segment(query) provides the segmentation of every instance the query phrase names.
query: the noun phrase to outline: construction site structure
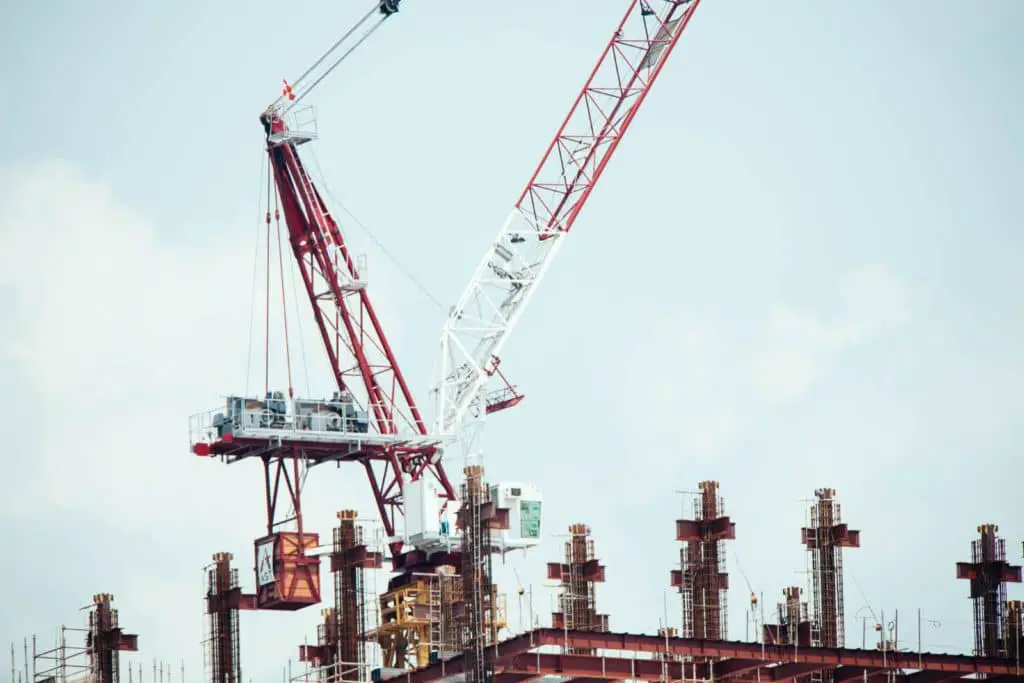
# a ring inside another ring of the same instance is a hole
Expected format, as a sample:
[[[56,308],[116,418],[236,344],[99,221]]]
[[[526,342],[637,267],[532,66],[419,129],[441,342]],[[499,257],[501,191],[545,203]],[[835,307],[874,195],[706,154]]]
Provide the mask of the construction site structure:
[[[403,573],[401,584],[393,586],[379,598],[380,625],[370,633],[381,646],[383,670],[395,672],[426,666],[433,660],[452,657],[461,650],[461,634],[457,626],[461,614],[462,582],[454,564],[439,566],[431,573]]]
[[[554,614],[552,628],[538,628],[502,641],[491,653],[488,662],[494,681],[522,681],[554,676],[561,680],[594,681],[737,681],[806,681],[914,683],[921,681],[967,682],[985,677],[1013,683],[1024,682],[1024,670],[1018,662],[982,657],[897,650],[888,639],[872,649],[810,647],[810,623],[807,604],[802,602],[800,587],[788,587],[783,593],[786,602],[780,604],[779,620],[798,629],[772,629],[776,642],[766,637],[760,643],[680,637],[675,629],[663,625],[655,635],[606,632],[606,618],[596,618],[593,610],[581,620],[586,628],[570,628],[567,619],[572,618],[565,602],[562,613]],[[563,596],[588,592],[567,585],[574,564],[604,578],[604,570],[595,561],[588,529],[583,525],[573,525],[567,547],[567,563],[549,565],[549,578],[563,578]],[[396,683],[446,683],[467,677],[472,655],[465,653],[395,677]],[[592,591],[586,599],[592,605]]]
[[[673,0],[653,6],[645,0],[631,0],[556,133],[441,331],[441,371],[436,384],[437,421],[429,431],[369,297],[364,255],[353,253],[300,155],[300,147],[317,138],[315,110],[299,103],[391,16],[398,14],[399,0],[375,0],[367,13],[259,114],[269,166],[265,220],[266,267],[265,342],[262,392],[231,395],[220,409],[195,414],[190,421],[191,452],[200,457],[217,457],[228,463],[258,460],[264,469],[266,532],[255,541],[256,609],[298,610],[320,602],[318,536],[306,527],[301,502],[302,482],[310,467],[327,462],[356,462],[366,471],[388,541],[395,576],[382,603],[382,622],[376,634],[394,664],[419,661],[455,641],[440,628],[442,608],[434,609],[448,567],[459,567],[465,613],[449,617],[499,623],[497,599],[490,598],[486,568],[463,557],[462,541],[448,534],[448,517],[457,506],[456,494],[442,464],[444,451],[460,440],[475,455],[476,432],[484,416],[517,405],[522,397],[498,369],[500,352],[556,252],[560,248],[701,0]],[[294,396],[283,249],[290,250],[306,293],[330,372],[330,398]],[[537,494],[509,508],[512,522],[498,532],[502,550],[534,547],[540,542],[540,500]],[[285,380],[270,381],[271,310],[277,307],[278,277],[282,294],[279,311],[283,329]],[[458,647],[479,650],[481,640],[459,636]],[[493,377],[503,381],[496,394],[485,389]],[[473,426],[463,433],[460,426],[468,414]],[[404,599],[416,602],[406,611]]]
[[[339,526],[334,529],[330,557],[334,591],[334,607],[322,610],[322,621],[317,630],[317,646],[300,645],[300,661],[312,664],[321,683],[357,683],[368,680],[370,669],[367,661],[365,640],[371,618],[368,613],[376,602],[377,596],[372,594],[372,582],[368,581],[367,571],[383,568],[383,554],[367,546],[366,527],[359,523],[356,510],[343,510],[338,513]]]
[[[682,598],[682,637],[718,640],[727,639],[727,593],[729,585],[726,563],[725,540],[735,539],[735,524],[724,513],[724,501],[718,493],[719,482],[708,480],[699,483],[699,493],[693,500],[693,519],[676,520],[676,540],[682,542],[679,569],[671,571],[671,586],[678,589]]]
[[[256,569],[255,607],[262,610],[297,610],[320,602],[320,560],[314,549],[319,546],[319,537],[306,528],[301,501],[302,483],[310,466],[326,462],[359,462],[368,477],[391,550],[397,555],[404,544],[395,524],[402,516],[405,482],[428,477],[437,485],[443,501],[456,498],[440,462],[442,441],[428,437],[426,426],[368,294],[364,256],[352,252],[299,155],[299,148],[317,137],[315,108],[298,104],[378,28],[398,12],[399,0],[374,0],[371,8],[298,78],[286,83],[282,93],[258,116],[264,132],[269,174],[266,190],[265,243],[265,342],[262,393],[230,396],[221,409],[196,414],[189,423],[192,452],[199,456],[215,456],[226,462],[257,461],[263,466],[266,507],[266,532],[255,541]],[[287,304],[272,294],[286,291],[285,250],[302,280],[328,366],[332,396],[295,398]],[[288,377],[275,387],[270,374],[272,316],[282,322],[283,358]]]
[[[491,499],[490,488],[483,479],[483,467],[471,464],[464,469],[465,479],[460,491],[461,505],[458,516],[458,527],[461,534],[461,573],[463,593],[461,628],[463,639],[464,674],[466,683],[490,683],[494,673],[489,661],[487,646],[497,642],[499,628],[505,625],[504,605],[497,604],[496,590],[492,577],[492,529],[508,529],[508,509],[499,509]]]
[[[507,627],[506,596],[498,590],[491,577],[491,556],[505,549],[494,533],[509,529],[510,508],[501,505],[505,500],[521,503],[522,486],[491,486],[483,480],[484,469],[472,464],[464,469],[456,520],[459,544],[456,549],[431,553],[413,551],[402,555],[403,571],[389,582],[388,591],[380,597],[380,626],[373,632],[382,649],[383,668],[398,670],[427,666],[430,661],[467,654],[473,665],[465,673],[471,677],[488,676],[485,647],[498,641],[499,632]],[[537,522],[526,516],[519,521],[525,525]]]
[[[1006,603],[1006,623],[1007,657],[1019,662],[1024,655],[1024,601],[1014,600]]]
[[[614,681],[646,681],[662,683],[666,681],[791,681],[795,678],[825,678],[850,683],[866,680],[905,683],[936,680],[969,683],[984,675],[1009,683],[1024,682],[1024,672],[1015,662],[957,655],[841,648],[820,648],[809,655],[808,651],[788,646],[730,641],[710,641],[669,637],[659,634],[602,633],[551,628],[540,628],[504,641],[492,659],[496,680],[529,680],[555,675],[559,680]],[[463,664],[461,657],[409,673],[400,679],[401,683],[440,683],[458,680]],[[601,650],[601,655],[567,655],[551,650],[565,646],[577,650]]]
[[[112,607],[113,595],[106,593],[94,594],[85,629],[63,626],[59,627],[55,645],[50,648],[40,648],[37,636],[31,638],[31,659],[27,639],[25,645],[24,672],[16,672],[13,643],[11,647],[11,681],[14,683],[16,674],[21,680],[42,683],[118,683],[120,679],[120,653],[138,651],[138,635],[126,633],[119,625],[118,610]],[[70,642],[68,636],[72,634],[84,633],[84,642]]]
[[[1007,623],[1007,582],[1018,583],[1022,581],[1021,567],[1007,563],[1005,551],[1005,540],[999,537],[997,524],[984,524],[977,527],[979,537],[972,541],[972,562],[958,562],[956,566],[956,577],[970,582],[970,596],[973,602],[973,616],[975,636],[975,652],[978,656],[991,657],[1010,657]]]
[[[658,636],[668,641],[668,639],[676,639],[680,637],[679,631],[676,627],[668,626],[660,626],[657,632]],[[671,653],[667,649],[663,652],[658,653],[657,658],[666,661],[681,661],[682,657]]]
[[[763,639],[765,643],[776,645],[784,645],[800,647],[809,647],[811,643],[811,624],[808,612],[808,604],[801,599],[803,591],[798,585],[784,588],[782,593],[784,600],[776,604],[777,614],[777,624],[763,624]]]
[[[93,597],[94,606],[89,615],[89,630],[86,641],[86,647],[90,663],[91,683],[118,683],[120,679],[119,670],[119,652],[134,652],[138,650],[138,635],[125,633],[118,624],[118,611],[112,607],[113,595],[101,592]]]
[[[810,555],[810,567],[812,590],[812,607],[810,640],[812,646],[831,648],[843,647],[845,640],[845,623],[843,589],[843,548],[860,547],[860,532],[848,528],[841,518],[841,508],[833,488],[820,488],[815,491],[816,500],[809,508],[809,526],[802,529],[802,541]]]
[[[558,600],[559,611],[552,613],[552,628],[591,632],[608,632],[608,615],[598,613],[596,602],[596,584],[606,581],[605,566],[596,558],[594,541],[591,537],[591,527],[581,522],[569,526],[568,537],[564,545],[564,562],[547,564],[547,579],[561,582]],[[566,646],[565,652],[569,655],[590,655],[594,652],[588,648],[578,648]]]
[[[257,595],[243,593],[239,583],[238,570],[230,565],[234,556],[226,551],[213,554],[213,563],[207,570],[206,610],[209,630],[204,645],[204,668],[211,683],[241,683],[240,645],[239,638],[239,610],[257,610]]]

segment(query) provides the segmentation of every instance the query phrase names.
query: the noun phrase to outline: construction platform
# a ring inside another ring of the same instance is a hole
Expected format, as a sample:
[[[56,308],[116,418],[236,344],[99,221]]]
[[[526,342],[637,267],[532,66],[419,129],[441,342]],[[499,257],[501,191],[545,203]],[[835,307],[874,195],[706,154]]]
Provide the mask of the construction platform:
[[[392,449],[421,449],[439,446],[444,440],[430,436],[411,434],[399,428],[399,424],[386,424],[382,433],[377,421],[371,418],[375,407],[371,405],[365,410],[351,402],[340,400],[337,396],[331,399],[285,399],[277,392],[272,392],[265,399],[233,396],[227,398],[226,407],[197,413],[190,418],[189,430],[192,452],[200,456],[224,456],[229,462],[291,448],[301,450],[304,456],[314,462],[333,460],[340,461],[363,458]]]
[[[496,644],[487,650],[493,666],[495,683],[517,683],[545,676],[556,676],[563,680],[587,680],[688,681],[699,680],[788,681],[830,672],[833,683],[847,683],[857,680],[895,679],[935,683],[984,674],[987,681],[1024,681],[1024,667],[1012,660],[955,655],[856,649],[800,648],[741,642],[692,639],[652,635],[579,631],[541,628]],[[410,683],[456,682],[462,680],[463,657],[459,656],[395,676],[392,680]],[[594,655],[562,654],[556,650],[594,651]]]

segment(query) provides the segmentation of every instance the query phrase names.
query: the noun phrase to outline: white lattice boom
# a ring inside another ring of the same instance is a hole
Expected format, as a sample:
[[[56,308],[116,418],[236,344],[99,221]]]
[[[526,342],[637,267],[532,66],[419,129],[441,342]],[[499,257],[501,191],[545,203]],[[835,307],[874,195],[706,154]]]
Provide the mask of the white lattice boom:
[[[442,333],[440,376],[436,389],[437,434],[451,435],[458,431],[467,412],[477,417],[514,405],[522,398],[509,383],[495,392],[488,392],[488,379],[498,373],[499,354],[536,288],[557,253],[613,153],[701,0],[631,0],[628,10],[501,230],[488,248],[465,291],[451,311]]]

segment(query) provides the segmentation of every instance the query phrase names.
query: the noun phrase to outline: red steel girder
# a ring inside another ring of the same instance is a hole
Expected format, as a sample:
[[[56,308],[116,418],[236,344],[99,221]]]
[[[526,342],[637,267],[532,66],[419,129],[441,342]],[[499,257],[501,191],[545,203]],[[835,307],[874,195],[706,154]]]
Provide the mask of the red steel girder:
[[[546,675],[558,675],[567,677],[619,679],[636,677],[660,680],[663,661],[623,657],[603,657],[580,655],[553,655],[536,652],[539,647],[550,646],[641,653],[656,657],[668,655],[687,656],[709,661],[697,667],[697,677],[713,671],[717,677],[750,679],[758,669],[762,680],[787,680],[816,670],[833,669],[836,681],[848,681],[878,673],[917,670],[930,673],[914,680],[957,678],[978,673],[1007,680],[1024,681],[1024,672],[1012,660],[941,654],[829,648],[799,648],[728,641],[670,638],[660,636],[561,630],[544,627],[497,644],[494,648],[494,664],[496,679],[511,681]],[[450,660],[414,671],[402,677],[403,683],[431,683],[462,672],[461,655]],[[651,671],[629,668],[642,663],[642,667],[656,667]],[[694,678],[693,664],[688,664],[686,674]],[[680,664],[664,661],[671,671]],[[673,677],[682,678],[677,670]]]
[[[365,390],[372,431],[382,435],[408,434],[413,439],[427,436],[426,426],[397,362],[365,287],[347,287],[342,283],[360,281],[356,263],[337,224],[307,173],[292,142],[275,144],[269,141],[270,134],[286,132],[285,121],[268,111],[260,118],[268,135],[268,153],[275,183],[289,233],[289,239],[339,391],[356,382]],[[416,479],[428,471],[441,486],[441,495],[451,500],[456,496],[440,461],[435,445],[403,447],[387,447],[374,457],[356,455],[353,459],[364,463],[388,536],[394,535],[396,518],[401,514],[401,498],[406,478]],[[351,360],[351,365],[342,365],[342,348]],[[384,467],[374,467],[373,460],[384,460]]]
[[[569,231],[634,117],[701,0],[672,0],[657,7],[649,0],[632,0],[627,11],[515,206],[533,217],[542,238],[548,233]]]

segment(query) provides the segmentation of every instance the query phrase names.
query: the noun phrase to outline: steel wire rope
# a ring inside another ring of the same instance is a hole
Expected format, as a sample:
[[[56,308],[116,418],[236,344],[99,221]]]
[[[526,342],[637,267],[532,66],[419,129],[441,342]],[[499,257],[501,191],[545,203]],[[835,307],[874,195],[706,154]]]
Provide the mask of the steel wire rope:
[[[370,9],[355,25],[344,34],[309,67],[297,78],[292,82],[291,86],[299,86],[304,79],[318,66],[365,22],[366,22],[379,7],[379,4]],[[283,94],[270,106],[275,107],[284,99],[285,95]]]
[[[294,387],[291,360],[289,332],[287,312],[287,298],[286,293],[284,260],[281,236],[281,227],[279,203],[279,195],[275,186],[274,196],[275,200],[275,211],[274,216],[277,240],[279,274],[282,308],[283,328],[289,396],[290,400],[294,398]],[[269,298],[269,287],[268,289],[268,300]]]
[[[845,568],[844,574],[850,576],[856,589],[860,595],[871,616],[875,624],[880,624],[881,622],[870,603],[865,593],[856,577],[855,573],[848,570],[848,568]]]
[[[296,106],[321,82],[378,29],[387,18],[386,15],[364,33],[352,46],[345,51],[321,74],[283,109],[282,115],[286,114]],[[360,26],[367,21],[372,14],[380,7],[378,3],[373,8],[329,50],[298,80],[304,78],[314,67],[320,63]]]
[[[304,335],[302,323],[302,310],[299,302],[297,282],[298,278],[298,268],[294,259],[288,259],[293,298],[293,303],[295,307],[295,315],[304,375],[306,395],[308,397],[312,397],[312,388],[309,380],[308,363],[304,340]]]
[[[249,334],[246,367],[245,396],[249,395],[252,367],[252,352],[254,332],[256,297],[256,288],[258,275],[259,255],[259,248],[261,233],[259,226],[263,221],[264,209],[264,199],[263,195],[264,175],[268,170],[269,163],[266,154],[261,151],[261,167],[258,191],[258,214],[256,236],[254,247],[249,326]]]
[[[360,221],[330,189],[326,182],[315,152],[311,149],[309,153],[319,177],[320,184],[328,198],[352,219],[353,223],[363,231],[370,239],[394,264],[409,281],[441,311],[445,310],[443,304],[402,263],[376,236],[367,226]]]

